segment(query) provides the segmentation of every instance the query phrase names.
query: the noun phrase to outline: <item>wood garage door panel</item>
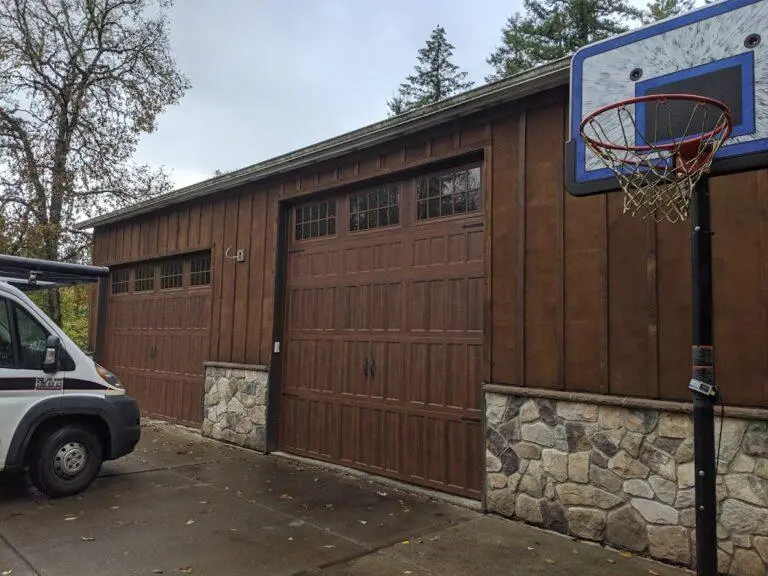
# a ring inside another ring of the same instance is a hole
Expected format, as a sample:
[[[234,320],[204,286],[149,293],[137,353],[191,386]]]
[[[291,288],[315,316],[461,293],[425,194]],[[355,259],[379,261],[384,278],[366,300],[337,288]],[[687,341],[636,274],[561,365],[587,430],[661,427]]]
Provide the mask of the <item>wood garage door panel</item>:
[[[286,325],[279,442],[283,450],[339,463],[478,499],[482,488],[482,436],[480,422],[480,389],[483,352],[484,282],[482,211],[417,222],[414,182],[400,185],[400,217],[397,226],[352,233],[349,195],[335,199],[336,235],[291,242],[289,248]]]
[[[163,260],[150,264],[143,263],[116,269],[129,271],[128,289],[124,292],[110,294],[107,316],[106,356],[105,363],[120,377],[129,393],[136,397],[144,413],[150,416],[190,425],[199,425],[203,416],[204,368],[208,350],[211,303],[210,285],[190,286],[192,259],[201,256],[197,254],[183,259],[182,287],[160,291],[160,272]],[[154,271],[152,289],[136,292],[136,269],[150,265]]]

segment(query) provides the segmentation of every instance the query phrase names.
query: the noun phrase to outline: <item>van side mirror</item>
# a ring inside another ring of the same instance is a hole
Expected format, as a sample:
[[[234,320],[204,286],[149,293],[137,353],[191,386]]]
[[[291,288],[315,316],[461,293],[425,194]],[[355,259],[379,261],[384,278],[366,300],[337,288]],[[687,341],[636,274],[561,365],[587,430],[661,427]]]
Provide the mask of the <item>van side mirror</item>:
[[[54,373],[58,370],[60,345],[60,338],[56,335],[50,335],[47,337],[46,344],[45,355],[43,363],[43,371],[48,374]]]

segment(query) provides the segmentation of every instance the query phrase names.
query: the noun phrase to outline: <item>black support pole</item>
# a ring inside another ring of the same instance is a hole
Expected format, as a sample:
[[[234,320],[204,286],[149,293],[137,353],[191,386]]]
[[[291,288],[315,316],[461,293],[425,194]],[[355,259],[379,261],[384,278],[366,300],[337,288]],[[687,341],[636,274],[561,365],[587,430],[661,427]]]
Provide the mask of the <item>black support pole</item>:
[[[711,225],[708,181],[706,177],[700,180],[694,190],[692,201],[692,377],[689,388],[693,391],[696,519],[696,555],[698,576],[717,576],[717,548],[716,525],[717,513],[714,414],[714,405],[717,399],[714,377],[713,322]]]

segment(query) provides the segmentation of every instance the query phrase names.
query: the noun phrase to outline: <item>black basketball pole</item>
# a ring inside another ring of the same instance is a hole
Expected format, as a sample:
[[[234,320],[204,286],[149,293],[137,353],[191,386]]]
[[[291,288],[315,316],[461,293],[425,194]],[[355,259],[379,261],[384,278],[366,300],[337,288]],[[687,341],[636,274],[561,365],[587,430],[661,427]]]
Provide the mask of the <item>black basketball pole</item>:
[[[692,377],[689,387],[693,392],[694,449],[696,521],[696,556],[698,576],[717,576],[717,552],[716,519],[717,515],[714,408],[717,397],[714,379],[712,271],[712,239],[708,180],[705,175],[697,184],[693,192],[692,203]]]

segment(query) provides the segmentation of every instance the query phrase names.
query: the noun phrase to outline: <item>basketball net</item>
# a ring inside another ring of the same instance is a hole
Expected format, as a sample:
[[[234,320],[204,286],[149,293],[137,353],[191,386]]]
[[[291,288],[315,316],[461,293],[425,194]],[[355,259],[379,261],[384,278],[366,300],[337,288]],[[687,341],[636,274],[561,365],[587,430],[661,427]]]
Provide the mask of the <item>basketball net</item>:
[[[679,222],[687,219],[693,190],[702,176],[709,172],[715,153],[731,133],[731,114],[724,104],[712,99],[689,95],[663,94],[633,98],[604,107],[587,116],[581,124],[581,133],[587,147],[602,163],[614,173],[624,193],[624,213],[657,221]],[[636,107],[642,105],[644,114],[642,130],[636,121]],[[683,114],[689,115],[682,125]],[[647,134],[649,125],[653,134]]]

